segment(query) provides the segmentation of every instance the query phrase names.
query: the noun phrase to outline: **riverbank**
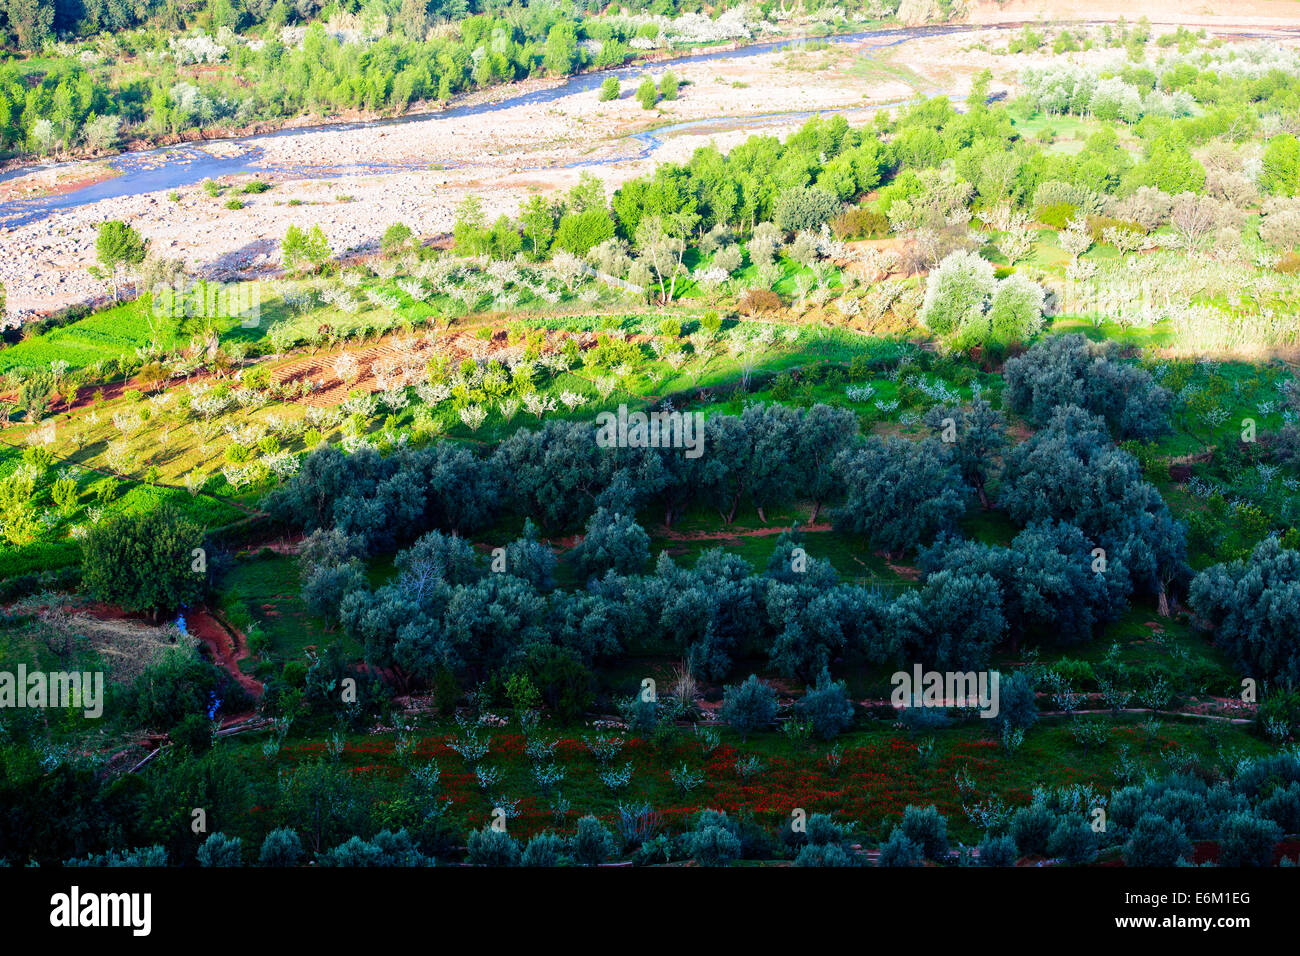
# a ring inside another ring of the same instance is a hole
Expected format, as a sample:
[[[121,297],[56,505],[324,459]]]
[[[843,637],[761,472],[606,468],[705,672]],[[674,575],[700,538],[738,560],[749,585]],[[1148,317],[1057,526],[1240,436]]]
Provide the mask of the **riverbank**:
[[[162,135],[137,135],[126,141],[118,149],[80,148],[46,157],[15,156],[0,161],[0,177],[25,168],[40,169],[54,165],[111,159],[119,156],[182,145],[195,145],[264,136],[282,132],[431,117],[449,111],[492,103],[530,92],[562,85],[574,77],[595,76],[641,67],[649,68],[703,54],[726,53],[774,42],[795,42],[833,38],[874,29],[885,31],[898,28],[898,24],[870,20],[847,24],[844,29],[826,34],[790,33],[766,33],[743,42],[733,40],[669,50],[654,50],[642,52],[620,66],[589,70],[563,77],[534,77],[455,95],[449,100],[418,100],[401,113],[360,109],[262,119],[239,126],[200,127]]]
[[[182,259],[194,273],[216,279],[252,278],[274,272],[279,266],[279,243],[289,226],[321,226],[336,254],[370,247],[393,222],[403,222],[424,237],[450,233],[458,204],[468,195],[480,195],[489,218],[515,213],[527,195],[569,189],[584,171],[595,171],[611,190],[663,161],[684,161],[701,145],[728,149],[752,134],[785,135],[814,113],[843,111],[865,123],[868,107],[911,99],[923,77],[911,82],[889,72],[865,82],[851,68],[863,56],[885,58],[894,55],[867,38],[802,55],[775,51],[671,62],[682,84],[679,97],[645,111],[633,96],[641,71],[622,77],[623,95],[613,102],[600,102],[597,82],[541,81],[414,121],[290,131],[257,141],[256,155],[243,174],[221,180],[234,187],[254,175],[275,185],[269,192],[239,196],[244,208],[226,208],[232,193],[213,198],[196,181],[179,188],[159,188],[54,211],[0,231],[0,282],[6,283],[11,312],[48,313],[103,293],[103,284],[87,271],[94,262],[95,229],[108,218],[131,222],[162,256]],[[246,152],[249,144],[210,142],[204,150]],[[192,159],[175,158],[183,174],[197,176]],[[670,68],[667,62],[647,71],[658,78]]]

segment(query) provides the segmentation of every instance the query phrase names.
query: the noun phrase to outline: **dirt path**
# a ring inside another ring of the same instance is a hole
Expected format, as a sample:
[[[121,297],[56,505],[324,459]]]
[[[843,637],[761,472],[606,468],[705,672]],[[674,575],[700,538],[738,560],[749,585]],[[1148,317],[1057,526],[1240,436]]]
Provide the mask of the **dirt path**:
[[[747,537],[763,537],[779,535],[794,530],[791,525],[751,529],[740,529],[713,532],[707,531],[686,532],[676,531],[660,526],[656,533],[670,540],[683,541],[726,540]],[[829,523],[800,524],[799,530],[809,532],[824,532],[832,530]]]
[[[239,661],[246,659],[250,654],[245,636],[233,628],[228,628],[206,609],[187,611],[185,618],[188,631],[211,649],[215,662],[228,671],[238,684],[256,700],[262,696],[264,688],[261,682],[239,670]],[[245,719],[255,712],[250,710],[244,713],[223,717],[223,726]]]

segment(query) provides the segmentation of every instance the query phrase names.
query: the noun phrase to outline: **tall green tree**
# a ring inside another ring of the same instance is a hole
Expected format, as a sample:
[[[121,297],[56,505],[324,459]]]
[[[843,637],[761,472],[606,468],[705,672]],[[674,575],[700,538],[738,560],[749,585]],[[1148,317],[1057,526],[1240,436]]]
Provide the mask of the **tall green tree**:
[[[161,614],[198,601],[206,589],[206,555],[203,550],[203,529],[165,504],[151,511],[127,515],[94,527],[83,541],[83,581],[87,591],[97,599],[117,605],[128,611],[146,611],[156,618]]]
[[[128,270],[142,263],[147,255],[148,242],[132,227],[121,221],[114,220],[101,223],[98,229],[96,244],[97,262],[106,269],[112,282],[114,299],[119,298],[119,275],[121,271]]]

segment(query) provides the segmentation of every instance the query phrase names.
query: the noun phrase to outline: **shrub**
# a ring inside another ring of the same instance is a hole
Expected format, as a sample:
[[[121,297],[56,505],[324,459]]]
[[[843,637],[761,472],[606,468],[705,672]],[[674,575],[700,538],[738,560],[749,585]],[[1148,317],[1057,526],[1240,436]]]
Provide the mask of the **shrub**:
[[[848,490],[847,500],[831,514],[837,530],[868,536],[873,546],[897,554],[934,539],[941,532],[952,529],[965,510],[965,497],[968,489],[958,469],[937,439],[928,438],[918,443],[894,436],[883,438],[873,436],[838,456],[834,466]]]
[[[213,731],[211,723],[202,714],[193,713],[186,715],[168,734],[173,743],[197,756],[209,751],[213,744]]]
[[[618,99],[621,91],[619,80],[614,76],[608,76],[602,83],[600,88],[599,99],[602,102],[612,101]]]
[[[616,853],[617,848],[613,835],[594,815],[587,815],[578,820],[577,831],[573,841],[574,858],[582,865],[596,865],[605,862]]]
[[[1048,853],[1070,865],[1079,865],[1091,862],[1097,857],[1097,846],[1096,835],[1086,821],[1062,819],[1055,828],[1048,843]]]
[[[659,98],[659,94],[655,84],[653,78],[647,75],[643,79],[638,87],[636,95],[643,109],[649,110],[655,106]]]
[[[1040,206],[1036,208],[1035,216],[1039,222],[1046,226],[1059,230],[1066,228],[1067,224],[1074,218],[1078,210],[1074,205],[1067,203],[1054,203],[1049,205]]]
[[[567,851],[567,842],[561,837],[548,831],[534,835],[526,845],[521,858],[520,865],[526,867],[554,867],[560,864]]]
[[[840,846],[835,843],[825,845],[807,845],[802,848],[795,860],[794,867],[851,867],[857,865],[852,857]]]
[[[996,720],[1000,728],[1004,726],[1014,729],[1028,730],[1038,720],[1035,685],[1028,671],[1021,670],[1009,675],[1000,675],[998,700],[999,708]]]
[[[779,193],[773,206],[773,222],[784,231],[791,232],[816,229],[837,215],[842,205],[838,196],[818,186],[793,186]]]
[[[1019,273],[1015,273],[998,282],[987,315],[987,334],[983,341],[1003,345],[1027,341],[1039,333],[1042,327],[1044,292],[1040,285]]]
[[[1131,867],[1167,867],[1175,865],[1179,860],[1189,860],[1192,855],[1192,846],[1181,821],[1170,821],[1153,814],[1145,814],[1135,824],[1124,847],[1123,853],[1125,864]]]
[[[1294,685],[1300,678],[1300,552],[1285,548],[1274,538],[1268,538],[1256,546],[1247,560],[1215,565],[1196,575],[1189,588],[1188,603],[1196,618],[1214,630],[1216,644],[1233,657],[1253,676]]]
[[[1283,835],[1282,828],[1273,820],[1261,817],[1252,812],[1240,812],[1229,815],[1220,826],[1220,851],[1219,865],[1226,867],[1263,867],[1271,864],[1274,848]]]
[[[265,867],[287,867],[297,865],[303,856],[303,848],[298,834],[292,829],[286,827],[272,830],[264,837],[259,856],[259,865]]]
[[[765,289],[754,288],[745,291],[738,301],[737,308],[740,313],[749,316],[778,311],[782,306],[781,298],[776,292]]]
[[[952,719],[947,710],[941,707],[924,706],[919,703],[915,703],[897,710],[897,718],[900,725],[911,732],[921,732],[945,728],[951,726]]]
[[[597,510],[588,521],[585,535],[577,550],[576,561],[581,573],[588,576],[603,577],[607,571],[612,570],[621,575],[637,574],[643,571],[649,560],[649,536],[635,520],[634,516],[612,512],[602,507]]]
[[[1279,825],[1284,833],[1300,833],[1300,783],[1293,782],[1289,786],[1276,788],[1270,796],[1258,804],[1258,810],[1261,815]]]
[[[777,710],[776,693],[771,687],[752,674],[740,685],[729,685],[724,688],[724,699],[719,713],[720,717],[745,737],[757,730],[767,729],[774,723]]]
[[[520,852],[516,841],[505,832],[489,826],[469,834],[467,845],[467,861],[474,865],[496,867],[507,867],[519,865]]]
[[[927,277],[925,298],[921,313],[921,319],[926,328],[936,335],[943,336],[950,334],[969,321],[981,319],[988,299],[993,294],[995,283],[993,265],[976,253],[959,250],[948,254]]]
[[[391,254],[399,252],[409,246],[413,236],[412,230],[402,222],[395,222],[386,229],[381,238],[381,249],[386,254]]]
[[[1113,229],[1138,235],[1145,235],[1146,231],[1141,224],[1136,221],[1107,216],[1088,215],[1087,220],[1089,234],[1095,243],[1104,242],[1107,231]]]
[[[844,829],[827,813],[813,813],[808,817],[805,828],[805,835],[807,843],[814,845],[838,844],[844,840]]]
[[[1003,867],[1014,866],[1018,856],[1015,840],[1010,835],[997,835],[987,834],[978,846],[978,862],[980,866],[995,867]]]
[[[700,826],[689,836],[688,851],[693,859],[702,866],[726,866],[741,856],[742,848],[740,840],[732,828],[721,823],[708,822]],[[720,815],[725,822],[726,815]]]
[[[888,234],[889,228],[888,217],[881,213],[860,207],[855,207],[845,211],[830,221],[830,228],[835,237],[845,240],[882,237]]]
[[[131,514],[93,527],[83,543],[83,564],[85,587],[99,600],[117,604],[129,611],[166,611],[197,602],[206,588],[206,576],[193,570],[194,550],[202,546],[203,530],[181,516],[175,509],[165,505],[150,511]]]
[[[923,858],[922,848],[907,837],[899,827],[894,827],[888,839],[880,848],[878,860],[878,867],[911,867],[921,865]]]
[[[201,844],[197,852],[197,859],[201,867],[237,867],[241,865],[241,839],[228,837],[220,832],[214,832]]]
[[[1045,855],[1056,825],[1055,815],[1041,802],[1036,801],[1027,807],[1023,807],[1015,812],[1010,820],[1009,833],[1021,855]]]
[[[947,819],[932,805],[926,807],[908,806],[905,810],[898,828],[905,837],[920,847],[922,854],[928,859],[937,861],[946,856],[949,846],[947,836]]]
[[[540,649],[527,658],[526,670],[540,693],[544,703],[562,722],[571,722],[582,717],[592,702],[593,696],[594,675],[573,652],[562,648],[549,646]]]
[[[1051,336],[1005,364],[1003,373],[1006,383],[1004,398],[1006,405],[1040,425],[1045,425],[1059,406],[1076,405],[1104,418],[1117,438],[1151,440],[1169,429],[1168,413],[1173,397],[1142,368],[1112,360],[1110,346],[1092,344],[1081,334]]]
[[[845,682],[833,682],[828,670],[823,669],[816,686],[806,692],[796,705],[796,711],[800,718],[811,722],[815,733],[824,740],[830,741],[852,725],[854,712],[852,702],[847,692]]]

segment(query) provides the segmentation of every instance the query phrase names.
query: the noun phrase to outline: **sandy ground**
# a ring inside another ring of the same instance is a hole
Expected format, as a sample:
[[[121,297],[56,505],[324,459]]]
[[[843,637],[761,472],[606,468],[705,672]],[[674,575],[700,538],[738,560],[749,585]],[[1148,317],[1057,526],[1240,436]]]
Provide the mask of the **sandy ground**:
[[[648,113],[634,100],[635,81],[625,81],[622,99],[602,104],[594,90],[569,95],[550,103],[512,107],[470,117],[451,117],[379,127],[306,131],[259,141],[265,176],[278,184],[270,193],[240,197],[247,205],[242,211],[223,208],[228,196],[213,199],[197,186],[183,188],[178,202],[163,192],[106,200],[0,232],[0,281],[7,287],[10,312],[44,312],[105,294],[106,286],[87,272],[94,261],[95,228],[104,220],[121,219],[135,226],[161,255],[184,259],[193,271],[216,278],[250,277],[277,267],[279,242],[290,225],[321,225],[336,253],[368,247],[394,222],[402,221],[426,237],[450,232],[457,206],[467,194],[480,195],[489,217],[515,212],[528,193],[568,189],[584,170],[570,164],[597,161],[592,169],[610,189],[666,160],[686,160],[693,150],[712,141],[724,150],[755,133],[786,134],[803,120],[780,116],[738,129],[725,129],[728,118],[794,111],[843,110],[906,99],[915,91],[907,81],[886,76],[866,82],[845,70],[867,46],[856,46],[832,58],[825,53],[769,54],[673,67],[683,84],[680,97]],[[721,123],[669,134],[650,157],[637,157],[644,146],[628,135],[657,125],[717,118]],[[50,184],[44,171],[8,184],[14,195]],[[372,174],[355,168],[365,164],[419,167]],[[237,141],[205,145],[216,154],[241,149]],[[651,71],[657,78],[670,67],[662,64]]]
[[[1131,23],[1145,15],[1152,23],[1175,23],[1188,26],[1241,25],[1274,26],[1295,25],[1300,17],[1300,4],[1293,0],[1007,0],[1006,0],[969,0],[967,22],[974,24],[998,23],[1019,20],[1115,20],[1122,17]]]

